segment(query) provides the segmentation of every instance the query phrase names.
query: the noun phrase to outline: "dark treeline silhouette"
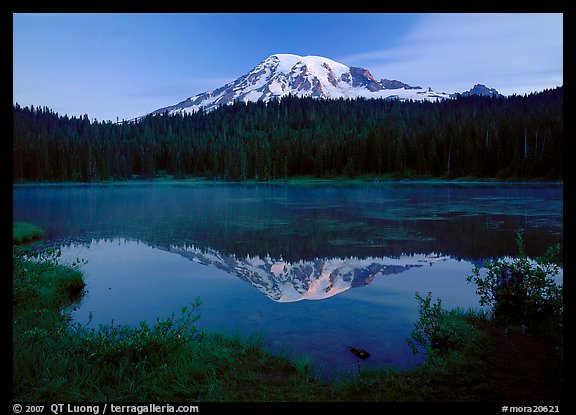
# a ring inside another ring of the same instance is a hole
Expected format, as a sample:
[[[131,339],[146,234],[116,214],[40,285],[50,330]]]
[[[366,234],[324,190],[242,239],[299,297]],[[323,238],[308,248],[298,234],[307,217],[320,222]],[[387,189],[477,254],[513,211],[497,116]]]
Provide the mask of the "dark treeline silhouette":
[[[237,102],[206,113],[202,110],[189,114],[147,116],[138,120],[119,123],[90,121],[87,115],[79,118],[59,115],[48,108],[14,106],[13,129],[13,182],[122,180],[135,177],[146,178],[168,175],[177,177],[196,176],[234,180],[252,179],[263,180],[305,175],[324,177],[375,175],[391,175],[399,177],[425,176],[447,178],[467,177],[512,179],[563,179],[563,87],[528,95],[503,98],[472,96],[437,102],[402,102],[382,99],[324,100],[288,96],[279,101],[248,103]]]

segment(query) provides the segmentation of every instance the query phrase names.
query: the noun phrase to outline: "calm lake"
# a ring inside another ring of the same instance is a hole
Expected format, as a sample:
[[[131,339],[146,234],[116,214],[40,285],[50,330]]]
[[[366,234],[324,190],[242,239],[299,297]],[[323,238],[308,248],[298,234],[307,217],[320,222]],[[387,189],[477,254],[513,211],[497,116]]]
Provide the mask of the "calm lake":
[[[389,182],[357,184],[287,185],[206,183],[202,182],[130,182],[117,184],[13,186],[13,219],[35,223],[46,231],[46,242],[62,246],[63,263],[82,258],[87,292],[72,316],[77,321],[97,327],[101,324],[126,325],[168,317],[199,297],[202,302],[198,326],[209,331],[260,335],[270,350],[309,356],[314,367],[323,373],[358,372],[358,358],[347,350],[347,344],[370,351],[371,356],[360,364],[364,366],[390,365],[405,370],[422,361],[405,343],[419,314],[415,290],[441,298],[445,307],[479,308],[474,285],[465,282],[474,265],[483,265],[486,259],[516,254],[515,232],[524,231],[528,254],[535,257],[563,238],[563,184],[548,183],[528,184],[481,183]]]

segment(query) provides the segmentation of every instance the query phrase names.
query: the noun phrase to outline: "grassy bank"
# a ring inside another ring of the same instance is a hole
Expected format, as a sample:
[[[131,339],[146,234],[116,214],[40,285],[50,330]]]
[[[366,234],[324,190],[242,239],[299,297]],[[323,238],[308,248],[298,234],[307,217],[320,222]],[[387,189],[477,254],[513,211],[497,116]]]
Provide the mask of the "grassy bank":
[[[13,395],[15,401],[235,401],[377,401],[486,401],[559,402],[562,382],[552,364],[561,365],[561,357],[553,346],[552,337],[539,334],[521,334],[518,327],[510,326],[505,330],[480,314],[458,310],[446,312],[423,298],[425,310],[438,311],[445,317],[440,339],[448,339],[437,353],[430,352],[438,342],[426,343],[427,337],[415,337],[429,353],[426,363],[409,372],[399,372],[393,369],[361,370],[359,376],[328,382],[316,379],[306,358],[272,354],[265,349],[259,337],[245,339],[215,332],[205,333],[197,328],[199,301],[182,309],[180,313],[150,325],[144,323],[136,327],[103,326],[96,330],[71,323],[67,310],[82,297],[84,285],[82,274],[73,266],[60,266],[57,251],[42,255],[31,255],[30,251],[14,246],[13,251]],[[453,328],[457,333],[457,342],[452,342]],[[428,318],[436,314],[422,313]],[[420,332],[426,334],[425,324]]]
[[[14,184],[18,186],[33,186],[41,184],[62,186],[71,185],[90,185],[94,183],[115,185],[122,184],[144,184],[149,183],[170,184],[174,183],[196,185],[232,183],[237,184],[266,184],[304,186],[337,185],[382,185],[399,182],[436,184],[434,183],[473,184],[477,183],[494,184],[505,183],[509,184],[518,183],[548,183],[563,184],[562,180],[552,181],[542,178],[504,177],[506,178],[490,177],[460,176],[456,177],[417,175],[412,174],[400,175],[388,174],[384,175],[336,176],[317,177],[312,175],[300,176],[294,176],[265,180],[248,179],[240,180],[229,180],[223,177],[189,176],[178,177],[167,174],[150,177],[140,177],[135,175],[131,179],[121,180],[110,180],[91,182],[57,182],[53,181],[47,182],[19,182]]]
[[[36,226],[27,222],[13,221],[13,244],[18,245],[33,241],[42,239],[44,236],[43,230]]]

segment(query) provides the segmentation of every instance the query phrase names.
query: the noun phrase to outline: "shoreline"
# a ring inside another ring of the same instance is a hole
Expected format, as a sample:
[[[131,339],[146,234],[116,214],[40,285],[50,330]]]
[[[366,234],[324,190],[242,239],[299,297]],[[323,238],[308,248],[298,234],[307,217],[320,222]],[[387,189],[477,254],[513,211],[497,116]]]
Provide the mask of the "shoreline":
[[[237,180],[229,180],[220,178],[196,177],[176,178],[168,176],[151,178],[135,178],[124,180],[86,182],[52,181],[13,183],[13,187],[62,186],[96,186],[168,184],[213,185],[277,185],[300,186],[310,185],[314,186],[329,185],[372,185],[405,184],[454,185],[545,185],[564,186],[564,181],[513,179],[486,178],[466,177],[450,179],[442,178],[399,178],[388,176],[366,176],[350,178],[343,177],[327,178],[320,178],[312,176],[299,176],[261,181],[255,179]]]

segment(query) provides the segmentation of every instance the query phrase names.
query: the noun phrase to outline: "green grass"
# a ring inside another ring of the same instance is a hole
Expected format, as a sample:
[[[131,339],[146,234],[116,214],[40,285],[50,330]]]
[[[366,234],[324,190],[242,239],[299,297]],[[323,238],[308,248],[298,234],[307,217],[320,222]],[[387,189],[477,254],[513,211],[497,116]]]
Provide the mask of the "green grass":
[[[13,221],[13,244],[18,245],[41,239],[43,238],[44,234],[43,230],[36,226],[32,224],[25,222],[17,221]]]
[[[76,268],[59,265],[57,250],[49,255],[31,256],[30,252],[14,246],[13,258],[13,400],[18,401],[110,401],[155,402],[178,401],[268,401],[272,402],[339,401],[415,402],[422,401],[471,401],[500,400],[514,396],[498,396],[499,375],[506,376],[515,371],[506,366],[508,354],[503,354],[502,362],[488,363],[495,354],[493,338],[482,328],[491,327],[491,322],[475,312],[454,311],[451,318],[465,320],[466,335],[476,339],[441,355],[429,357],[424,364],[409,372],[401,372],[394,369],[361,370],[358,376],[325,381],[315,377],[306,356],[292,357],[286,354],[272,354],[263,346],[262,337],[244,338],[220,332],[204,333],[196,328],[198,302],[182,310],[181,314],[149,325],[144,323],[137,327],[117,327],[113,325],[92,329],[71,323],[67,310],[82,298],[84,284],[83,276]],[[519,364],[526,366],[530,360],[522,359]]]

